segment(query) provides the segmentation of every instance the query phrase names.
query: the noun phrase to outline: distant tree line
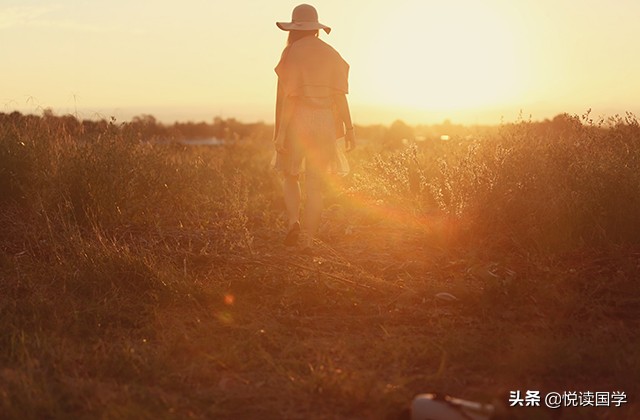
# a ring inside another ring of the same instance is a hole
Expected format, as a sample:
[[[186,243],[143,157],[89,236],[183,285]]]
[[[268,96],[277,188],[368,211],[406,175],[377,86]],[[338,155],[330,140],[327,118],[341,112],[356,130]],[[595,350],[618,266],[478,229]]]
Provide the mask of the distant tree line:
[[[41,115],[23,114],[17,111],[9,113],[0,113],[0,124],[11,124],[21,126],[28,126],[43,125],[51,128],[55,128],[78,138],[90,139],[108,131],[118,131],[130,138],[138,138],[142,141],[178,141],[214,138],[222,140],[234,140],[252,138],[262,138],[272,135],[273,126],[262,122],[252,123],[242,123],[233,118],[224,119],[220,117],[213,118],[211,122],[178,122],[168,125],[158,121],[154,116],[146,114],[134,117],[128,122],[119,122],[115,118],[94,120],[88,119],[81,120],[70,114],[59,116],[55,115],[51,110],[45,109]]]
[[[133,117],[130,122],[119,122],[115,118],[94,120],[86,119],[81,120],[70,114],[57,116],[49,109],[45,109],[41,115],[23,114],[17,111],[9,113],[0,113],[0,124],[30,125],[36,123],[58,129],[75,137],[89,139],[95,138],[108,131],[118,131],[130,138],[137,138],[141,141],[172,142],[213,138],[230,141],[248,139],[262,141],[271,141],[273,134],[273,125],[262,122],[244,123],[232,118],[215,117],[209,122],[176,122],[172,124],[164,124],[151,115],[145,114]],[[411,142],[430,142],[448,139],[457,140],[469,138],[482,134],[488,134],[496,131],[499,126],[466,126],[446,120],[439,124],[410,126],[401,120],[396,120],[389,127],[381,124],[369,125],[355,125],[358,139],[379,145],[385,149],[398,149]],[[560,114],[552,119],[530,124],[533,130],[543,132],[565,130],[575,124],[589,123],[588,118]]]

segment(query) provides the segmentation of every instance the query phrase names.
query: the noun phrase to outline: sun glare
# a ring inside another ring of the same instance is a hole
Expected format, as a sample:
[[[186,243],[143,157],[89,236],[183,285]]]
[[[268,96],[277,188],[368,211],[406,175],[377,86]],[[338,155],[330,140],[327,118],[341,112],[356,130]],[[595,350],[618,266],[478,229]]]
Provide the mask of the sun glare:
[[[369,55],[367,75],[372,86],[376,86],[375,100],[400,106],[421,109],[458,109],[479,108],[503,104],[516,96],[520,73],[518,67],[516,38],[509,28],[510,20],[500,14],[499,9],[469,1],[463,9],[449,2],[433,2],[413,1],[399,8],[398,12],[386,21],[395,23],[375,33]]]

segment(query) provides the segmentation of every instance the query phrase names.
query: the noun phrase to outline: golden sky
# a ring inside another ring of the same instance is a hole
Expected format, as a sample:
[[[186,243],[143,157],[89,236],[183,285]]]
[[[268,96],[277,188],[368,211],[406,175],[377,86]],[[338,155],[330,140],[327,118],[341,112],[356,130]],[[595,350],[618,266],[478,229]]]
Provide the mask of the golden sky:
[[[322,33],[320,37],[335,47],[351,65],[349,98],[355,123],[367,124],[402,119],[410,123],[435,123],[447,118],[461,123],[495,123],[517,119],[519,112],[538,120],[564,112],[581,114],[591,107],[596,116],[631,111],[640,115],[640,51],[636,43],[640,36],[640,0],[452,0],[442,1],[420,0],[324,0],[310,3],[317,7],[321,22],[334,28],[330,35]],[[112,0],[107,2],[84,0],[1,0],[0,5],[0,56],[3,71],[0,80],[0,112],[34,112],[50,106],[57,113],[76,113],[82,118],[115,116],[123,120],[142,113],[154,114],[163,121],[210,120],[213,116],[234,117],[244,121],[272,121],[276,79],[274,70],[287,36],[275,26],[275,21],[290,21],[292,8],[300,1],[274,0]]]

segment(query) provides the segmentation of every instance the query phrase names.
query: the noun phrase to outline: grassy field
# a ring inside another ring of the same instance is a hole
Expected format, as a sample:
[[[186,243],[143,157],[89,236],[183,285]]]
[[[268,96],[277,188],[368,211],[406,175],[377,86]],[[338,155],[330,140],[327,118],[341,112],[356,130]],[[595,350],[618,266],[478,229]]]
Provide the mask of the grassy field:
[[[72,118],[0,115],[0,417],[10,419],[61,418],[396,419],[418,393],[436,391],[468,399],[508,404],[509,390],[626,392],[628,402],[619,408],[566,408],[559,412],[516,407],[503,418],[640,419],[637,397],[640,390],[640,127],[632,114],[603,121],[567,116],[544,123],[523,122],[506,125],[485,135],[386,147],[371,141],[350,155],[353,171],[348,177],[330,181],[316,254],[307,256],[283,246],[284,210],[277,177],[267,168],[272,151],[268,132],[251,133],[219,148],[147,143],[126,124],[107,123],[89,130]]]

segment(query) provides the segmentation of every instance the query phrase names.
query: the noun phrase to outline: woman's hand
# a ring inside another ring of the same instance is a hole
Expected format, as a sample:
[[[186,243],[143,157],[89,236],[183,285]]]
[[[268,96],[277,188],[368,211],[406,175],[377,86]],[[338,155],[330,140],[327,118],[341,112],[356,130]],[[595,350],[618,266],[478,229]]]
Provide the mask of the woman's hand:
[[[346,152],[349,152],[355,149],[356,145],[355,138],[355,133],[353,128],[351,128],[346,130],[345,135],[345,148]]]
[[[351,151],[356,147],[355,140],[355,134],[348,104],[345,93],[335,94],[334,98],[338,120],[344,125],[345,131],[345,148],[347,152]]]
[[[275,140],[274,138],[274,144],[275,148],[278,153],[286,154],[287,153],[287,149],[285,147],[285,139],[283,134],[279,133],[276,136]]]

